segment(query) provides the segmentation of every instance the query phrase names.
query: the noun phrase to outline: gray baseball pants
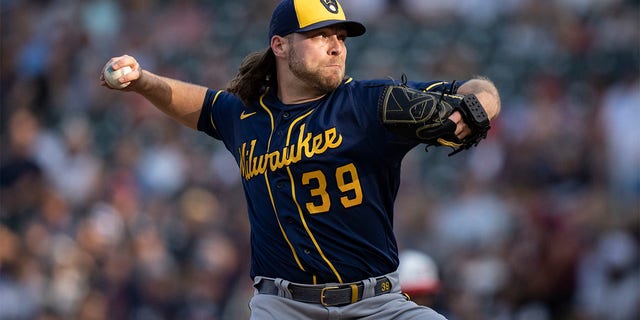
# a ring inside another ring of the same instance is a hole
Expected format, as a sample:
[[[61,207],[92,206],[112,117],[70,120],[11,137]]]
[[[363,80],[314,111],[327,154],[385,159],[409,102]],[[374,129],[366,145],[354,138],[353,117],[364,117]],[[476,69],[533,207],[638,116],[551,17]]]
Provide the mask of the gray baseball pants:
[[[436,320],[446,320],[446,318],[430,308],[418,305],[408,299],[403,295],[399,284],[398,273],[394,272],[385,276],[391,281],[392,287],[390,293],[374,296],[373,284],[374,278],[363,281],[365,287],[362,301],[338,307],[328,307],[318,304],[299,302],[291,299],[291,294],[287,287],[288,282],[281,279],[274,279],[278,288],[278,295],[262,294],[256,289],[249,305],[251,312],[251,320],[303,320],[308,319],[312,320],[357,319],[385,320],[389,319],[404,320],[413,319]],[[256,287],[264,277],[255,277],[254,282]]]

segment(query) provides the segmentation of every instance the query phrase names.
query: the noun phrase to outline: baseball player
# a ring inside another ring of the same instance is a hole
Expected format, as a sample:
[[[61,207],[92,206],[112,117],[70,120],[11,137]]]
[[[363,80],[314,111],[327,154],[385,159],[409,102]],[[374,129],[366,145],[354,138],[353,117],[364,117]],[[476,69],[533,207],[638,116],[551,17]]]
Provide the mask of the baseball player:
[[[282,0],[273,11],[269,28],[268,48],[246,57],[228,88],[217,90],[164,77],[142,69],[135,58],[127,55],[113,58],[106,64],[116,70],[127,66],[134,70],[118,79],[121,83],[132,82],[124,90],[140,94],[173,119],[222,141],[237,162],[245,193],[251,230],[251,277],[256,291],[249,304],[252,319],[444,319],[436,311],[407,300],[401,291],[398,274],[398,252],[393,230],[393,208],[400,181],[400,164],[406,153],[421,143],[450,147],[456,152],[475,146],[486,135],[490,120],[498,114],[500,103],[496,87],[486,78],[475,78],[462,82],[429,81],[423,82],[380,80],[359,81],[345,76],[346,38],[363,35],[366,29],[361,23],[348,20],[340,4],[334,0]]]

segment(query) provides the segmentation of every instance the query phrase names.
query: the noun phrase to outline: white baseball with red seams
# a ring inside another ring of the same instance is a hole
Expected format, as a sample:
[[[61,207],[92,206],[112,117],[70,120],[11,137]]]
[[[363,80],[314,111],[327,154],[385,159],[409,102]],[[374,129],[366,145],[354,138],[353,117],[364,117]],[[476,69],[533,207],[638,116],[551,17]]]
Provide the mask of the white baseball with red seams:
[[[127,87],[131,82],[120,83],[118,79],[124,75],[132,71],[132,69],[128,66],[126,66],[116,70],[115,71],[110,64],[109,66],[105,68],[103,73],[104,75],[104,79],[108,86],[115,89],[121,89]]]

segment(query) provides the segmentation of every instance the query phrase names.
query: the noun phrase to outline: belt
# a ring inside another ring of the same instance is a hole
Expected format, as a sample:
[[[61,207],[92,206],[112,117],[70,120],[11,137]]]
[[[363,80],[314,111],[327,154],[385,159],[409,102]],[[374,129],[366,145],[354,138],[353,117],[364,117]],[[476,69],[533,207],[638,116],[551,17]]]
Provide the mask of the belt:
[[[364,283],[361,281],[349,284],[327,285],[306,285],[290,283],[287,288],[291,294],[291,299],[299,302],[319,304],[326,306],[343,306],[363,300],[363,295]],[[278,289],[273,279],[263,279],[255,286],[260,294],[278,295]],[[391,282],[387,277],[383,276],[375,278],[374,295],[377,296],[391,292]]]

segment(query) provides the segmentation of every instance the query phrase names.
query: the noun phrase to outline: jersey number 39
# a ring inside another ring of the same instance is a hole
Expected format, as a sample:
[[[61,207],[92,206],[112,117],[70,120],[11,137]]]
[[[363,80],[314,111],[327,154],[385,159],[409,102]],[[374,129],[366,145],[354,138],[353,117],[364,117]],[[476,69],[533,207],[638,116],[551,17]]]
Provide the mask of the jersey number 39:
[[[335,179],[338,188],[342,194],[340,197],[340,202],[344,208],[352,207],[361,204],[363,199],[362,190],[355,165],[352,162],[346,165],[338,167],[335,172]],[[306,186],[311,185],[310,194],[317,200],[306,203],[306,208],[310,214],[324,213],[329,211],[331,207],[331,200],[327,190],[327,182],[325,174],[319,170],[307,172],[302,175],[302,184]]]

